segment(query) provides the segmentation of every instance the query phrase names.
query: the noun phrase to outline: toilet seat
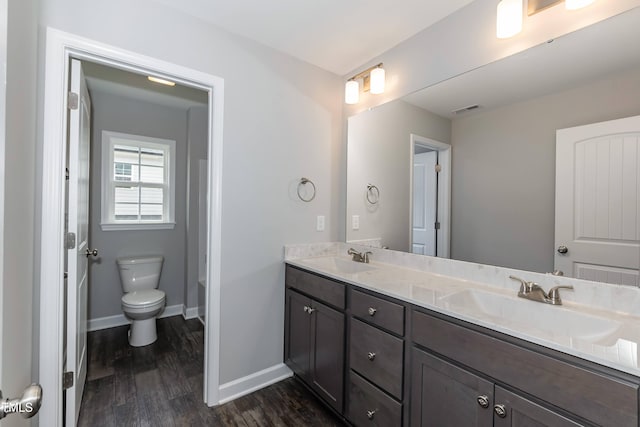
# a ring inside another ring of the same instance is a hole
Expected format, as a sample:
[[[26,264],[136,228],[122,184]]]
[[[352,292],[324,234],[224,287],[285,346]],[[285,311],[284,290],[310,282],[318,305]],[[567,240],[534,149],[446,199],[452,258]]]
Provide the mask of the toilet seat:
[[[122,298],[122,305],[125,307],[129,307],[138,309],[148,307],[154,306],[160,303],[165,299],[165,292],[155,289],[146,289],[148,290],[143,290],[131,292],[124,294]]]

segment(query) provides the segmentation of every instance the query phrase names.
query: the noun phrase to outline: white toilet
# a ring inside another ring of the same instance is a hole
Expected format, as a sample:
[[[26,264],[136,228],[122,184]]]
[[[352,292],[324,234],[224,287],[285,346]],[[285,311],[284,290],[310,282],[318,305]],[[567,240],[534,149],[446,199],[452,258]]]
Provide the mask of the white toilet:
[[[123,312],[132,321],[129,333],[129,345],[136,347],[145,346],[155,342],[157,338],[156,327],[156,316],[163,310],[165,303],[165,293],[157,289],[159,282],[163,260],[163,256],[139,256],[116,258],[124,294],[121,299]]]

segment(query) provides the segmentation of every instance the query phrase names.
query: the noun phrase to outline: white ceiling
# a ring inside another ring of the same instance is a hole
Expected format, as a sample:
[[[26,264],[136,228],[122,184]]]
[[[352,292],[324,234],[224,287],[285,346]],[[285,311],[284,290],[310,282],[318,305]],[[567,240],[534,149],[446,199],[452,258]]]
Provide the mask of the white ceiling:
[[[205,20],[238,35],[244,36],[339,75],[344,75],[473,1],[467,0],[302,0],[155,0],[183,12]]]
[[[208,102],[208,94],[204,91],[178,84],[172,87],[148,81],[147,76],[83,60],[83,70],[91,96],[100,93],[105,93],[109,94],[185,110],[194,106],[206,106]]]

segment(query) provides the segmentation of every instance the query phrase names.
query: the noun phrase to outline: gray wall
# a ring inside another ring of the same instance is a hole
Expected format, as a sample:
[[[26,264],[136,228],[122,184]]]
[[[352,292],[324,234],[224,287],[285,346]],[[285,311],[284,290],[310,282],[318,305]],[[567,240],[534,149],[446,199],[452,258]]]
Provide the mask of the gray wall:
[[[3,96],[1,109],[3,124],[0,128],[3,134],[0,138],[0,166],[4,178],[2,192],[4,198],[0,216],[0,234],[3,247],[0,253],[0,270],[2,285],[0,292],[0,326],[2,330],[1,384],[3,396],[20,396],[25,386],[37,379],[37,373],[32,371],[33,329],[38,327],[37,307],[32,307],[32,301],[37,301],[39,295],[34,290],[34,273],[38,265],[34,252],[34,218],[36,174],[36,113],[37,1],[32,0],[24,1],[8,1],[8,19],[0,25],[6,37],[0,49],[1,61],[7,67],[0,72]],[[2,421],[3,426],[27,425],[25,421],[14,415]]]
[[[207,256],[199,250],[199,235],[206,236],[206,229],[200,230],[199,225],[198,197],[199,193],[199,160],[208,158],[207,153],[208,109],[204,106],[189,108],[187,116],[187,137],[188,141],[187,158],[187,212],[185,261],[186,265],[184,295],[184,300],[187,307],[196,307],[198,303],[197,297],[199,276],[198,265],[199,259],[203,260]]]
[[[91,39],[222,77],[225,83],[224,114],[224,142],[222,192],[222,234],[220,375],[223,384],[281,363],[283,354],[284,286],[283,245],[287,243],[335,241],[345,211],[339,197],[345,177],[342,126],[343,82],[340,77],[256,43],[233,35],[197,18],[179,14],[168,7],[149,0],[103,2],[76,0],[49,0],[41,6],[41,26],[50,26]],[[313,179],[319,191],[313,203],[303,203],[295,198],[295,184],[303,175]],[[316,215],[325,215],[327,220],[325,232],[315,232]]]
[[[381,238],[381,243],[393,250],[410,251],[410,180],[411,176],[410,161],[410,134],[415,134],[449,144],[451,133],[451,122],[430,112],[400,100],[398,100],[361,113],[348,119],[348,151],[346,241],[355,240]],[[375,205],[366,203],[366,187],[368,183],[376,185],[380,191],[380,202]],[[353,230],[351,224],[352,215],[360,215],[360,230]]]
[[[555,204],[555,130],[559,129],[636,115],[640,115],[640,70],[635,69],[574,89],[458,119],[452,121],[452,233],[451,258],[541,272],[553,271]]]
[[[159,286],[166,294],[166,305],[184,304],[187,183],[187,110],[158,105],[101,92],[92,93],[91,191],[90,198],[90,246],[99,249],[99,259],[91,263],[89,294],[89,319],[122,314],[121,303],[122,289],[116,262],[117,257],[134,255],[159,254],[165,256]],[[170,230],[102,231],[100,227],[101,207],[101,142],[103,130],[176,140],[176,185],[175,228]]]

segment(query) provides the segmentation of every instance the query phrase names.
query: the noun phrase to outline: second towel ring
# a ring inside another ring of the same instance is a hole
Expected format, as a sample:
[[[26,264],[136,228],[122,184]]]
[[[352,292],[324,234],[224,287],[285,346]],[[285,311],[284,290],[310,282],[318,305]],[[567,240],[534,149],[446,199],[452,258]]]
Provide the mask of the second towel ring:
[[[377,204],[379,201],[380,196],[380,192],[377,186],[368,183],[367,188],[366,197],[368,202],[371,204]],[[371,196],[374,196],[374,199],[372,201]]]
[[[313,200],[315,198],[316,192],[316,187],[314,183],[309,179],[304,177],[302,177],[299,182],[297,188],[297,194],[300,199],[301,200],[305,202],[309,202]],[[312,194],[310,197],[306,198],[301,195],[301,187],[305,186],[307,184],[311,184],[312,188]]]

